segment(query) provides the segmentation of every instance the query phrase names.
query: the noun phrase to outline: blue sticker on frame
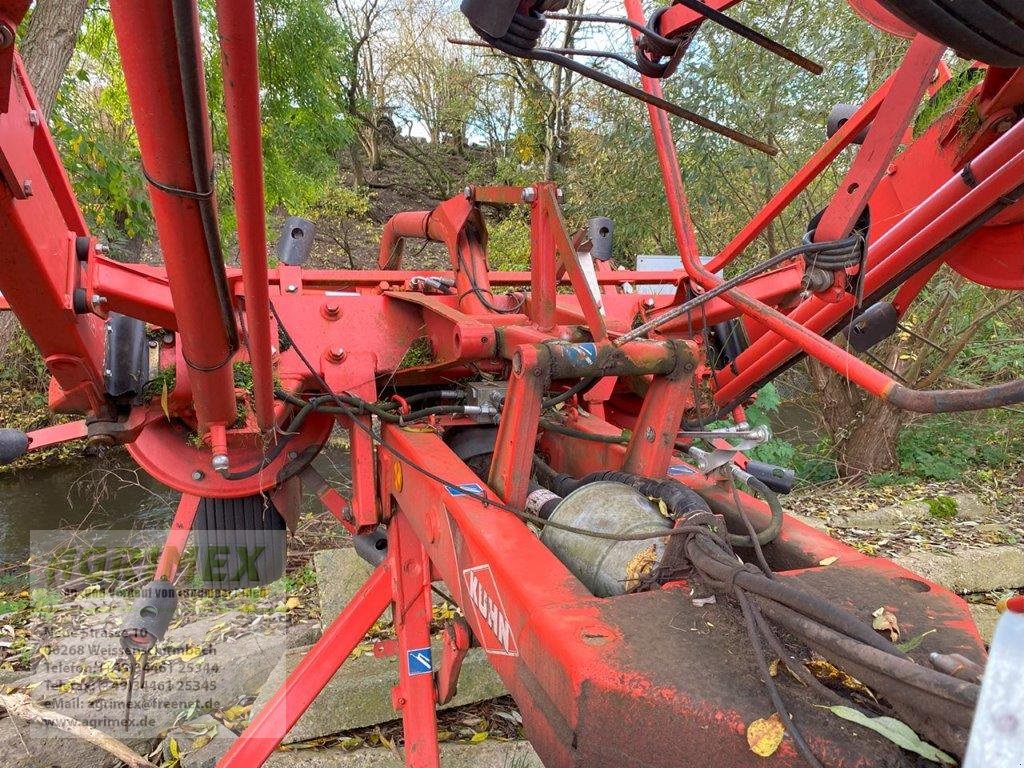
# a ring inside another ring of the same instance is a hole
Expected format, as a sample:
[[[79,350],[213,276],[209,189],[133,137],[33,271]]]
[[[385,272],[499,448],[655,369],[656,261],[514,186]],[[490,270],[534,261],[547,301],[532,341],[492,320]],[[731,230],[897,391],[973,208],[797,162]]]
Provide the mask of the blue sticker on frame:
[[[430,647],[419,649],[414,649],[407,651],[408,675],[414,676],[432,673],[433,669],[432,662],[432,652]]]

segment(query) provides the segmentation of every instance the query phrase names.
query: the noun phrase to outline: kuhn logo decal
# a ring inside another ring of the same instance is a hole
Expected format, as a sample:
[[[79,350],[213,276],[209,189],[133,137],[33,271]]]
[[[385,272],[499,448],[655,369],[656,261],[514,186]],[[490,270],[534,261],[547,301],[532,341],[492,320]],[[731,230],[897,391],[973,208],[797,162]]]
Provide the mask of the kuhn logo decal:
[[[481,645],[488,654],[518,656],[518,649],[510,623],[501,600],[493,574],[488,564],[462,570],[469,600],[481,621],[490,631],[482,631],[479,638]]]

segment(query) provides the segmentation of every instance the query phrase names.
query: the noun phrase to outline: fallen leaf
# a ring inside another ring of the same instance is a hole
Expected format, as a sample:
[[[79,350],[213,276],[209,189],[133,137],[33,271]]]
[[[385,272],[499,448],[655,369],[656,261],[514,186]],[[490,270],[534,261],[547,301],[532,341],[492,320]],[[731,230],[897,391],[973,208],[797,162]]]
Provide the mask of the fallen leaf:
[[[908,653],[921,645],[925,637],[936,632],[936,629],[931,629],[911,639],[897,645],[898,648],[905,653]]]
[[[245,717],[251,712],[251,705],[247,706],[241,705],[234,705],[222,711],[222,718],[229,721],[236,721]]]
[[[484,731],[485,732],[480,732],[474,733],[472,737],[469,739],[470,743],[476,744],[486,740],[489,736],[488,732]]]
[[[201,656],[204,650],[199,646],[191,645],[181,652],[180,657],[183,661],[191,661]]]
[[[936,747],[923,741],[911,728],[904,723],[894,718],[888,717],[870,717],[853,708],[841,706],[833,706],[827,708],[839,717],[863,726],[881,735],[890,741],[904,749],[915,753],[929,760],[949,765],[956,765],[956,761],[952,757]]]
[[[342,740],[339,745],[343,750],[352,751],[360,748],[364,745],[362,739],[355,737],[347,737]]]
[[[749,747],[758,756],[767,758],[773,755],[778,749],[782,742],[785,731],[784,727],[777,713],[767,718],[755,720],[748,726],[746,734]]]
[[[874,700],[874,695],[865,685],[855,678],[837,667],[822,657],[815,655],[812,659],[804,663],[805,667],[819,680],[825,683],[830,683],[838,687],[842,687],[865,695]]]
[[[892,641],[895,642],[899,640],[900,634],[899,626],[895,614],[884,607],[882,607],[873,612],[873,620],[872,625],[875,630],[881,632],[888,632]]]
[[[777,677],[779,671],[780,665],[780,659],[773,659],[769,664],[769,673],[772,678]]]
[[[819,566],[829,566],[837,562],[840,559],[836,556],[832,556],[824,559],[819,562]]]
[[[286,610],[293,610],[301,606],[301,600],[298,596],[289,597],[285,603]]]

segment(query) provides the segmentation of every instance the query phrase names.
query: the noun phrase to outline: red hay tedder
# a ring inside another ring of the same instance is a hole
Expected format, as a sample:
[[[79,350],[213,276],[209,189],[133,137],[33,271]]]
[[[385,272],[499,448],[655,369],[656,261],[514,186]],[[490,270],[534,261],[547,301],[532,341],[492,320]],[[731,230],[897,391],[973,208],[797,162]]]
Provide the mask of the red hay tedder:
[[[110,1],[165,266],[120,264],[90,235],[13,43],[29,0],[0,0],[0,288],[52,373],[51,408],[85,420],[28,434],[2,430],[0,456],[5,462],[65,440],[124,446],[143,469],[183,495],[154,579],[125,621],[122,643],[133,659],[152,650],[172,620],[179,555],[193,527],[201,543],[227,530],[272,534],[295,524],[299,487],[313,491],[378,568],[219,764],[261,766],[386,608],[392,606],[397,640],[378,647],[401,661],[391,700],[404,721],[406,765],[439,766],[435,709],[454,695],[462,660],[472,644],[481,646],[521,709],[526,732],[546,766],[743,766],[760,764],[743,732],[774,705],[790,734],[773,760],[776,765],[915,766],[921,759],[868,730],[837,721],[826,706],[851,703],[810,677],[803,686],[768,674],[766,652],[785,659],[790,646],[813,649],[872,688],[881,702],[870,715],[892,713],[942,749],[985,766],[978,731],[990,716],[979,681],[987,655],[963,600],[884,559],[869,557],[783,514],[777,495],[792,484],[791,472],[747,461],[742,450],[766,437],[744,421],[743,408],[757,389],[806,354],[878,397],[919,414],[981,409],[1024,401],[1024,380],[975,391],[913,391],[829,339],[842,331],[857,352],[886,338],[942,263],[988,287],[1024,290],[1024,10],[1016,0],[848,0],[868,22],[912,40],[902,64],[861,106],[838,113],[826,142],[727,247],[705,264],[699,256],[669,122],[673,114],[768,153],[776,149],[664,100],[660,81],[676,71],[701,24],[718,23],[811,71],[821,68],[722,13],[737,0],[677,0],[647,20],[638,0],[624,2],[637,55],[618,58],[642,77],[639,88],[537,44],[542,28],[565,3],[466,0],[462,8],[485,44],[507,53],[570,67],[647,103],[683,271],[643,272],[614,269],[606,219],[574,234],[563,219],[557,187],[472,187],[431,211],[399,213],[384,227],[378,270],[304,270],[313,233],[307,222],[290,219],[279,247],[280,266],[268,269],[254,0],[216,0],[241,269],[223,266],[212,182],[213,161],[195,0]],[[727,280],[718,277],[845,148],[861,144],[842,183],[803,243]],[[520,206],[530,210],[532,255],[528,274],[491,271],[482,206]],[[985,76],[960,106],[914,139],[909,127],[923,98],[950,78],[941,58],[948,47],[978,62]],[[353,490],[346,500],[309,466],[337,424],[350,435]],[[431,585],[440,582],[465,614],[447,626],[440,656],[430,653]],[[403,243],[410,238],[444,243],[452,264],[440,272],[402,268]],[[937,629],[907,654],[869,625],[882,593],[909,637]],[[1022,722],[996,721],[1020,760]],[[673,284],[674,294],[637,293],[635,285]],[[237,364],[251,365],[251,384],[236,383]],[[279,578],[280,568],[264,568],[256,582]],[[160,378],[167,388],[162,398],[145,385]]]

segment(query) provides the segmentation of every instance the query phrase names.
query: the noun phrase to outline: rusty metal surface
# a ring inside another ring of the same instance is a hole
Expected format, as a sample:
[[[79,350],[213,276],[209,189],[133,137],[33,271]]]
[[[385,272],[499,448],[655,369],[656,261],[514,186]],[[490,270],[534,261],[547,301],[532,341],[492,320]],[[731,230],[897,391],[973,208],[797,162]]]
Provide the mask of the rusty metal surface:
[[[748,723],[768,716],[774,711],[751,658],[749,643],[735,606],[723,603],[696,608],[685,590],[671,589],[658,592],[626,596],[607,601],[601,608],[601,619],[622,631],[622,639],[609,647],[606,662],[621,673],[612,677],[587,679],[581,687],[574,766],[593,768],[703,768],[711,764],[741,768],[766,765],[765,760],[751,752],[744,735]],[[906,768],[918,765],[917,759],[879,736],[834,717],[807,689],[783,673],[777,679],[784,697],[806,737],[826,766]],[[775,766],[805,766],[787,739],[770,763]]]

